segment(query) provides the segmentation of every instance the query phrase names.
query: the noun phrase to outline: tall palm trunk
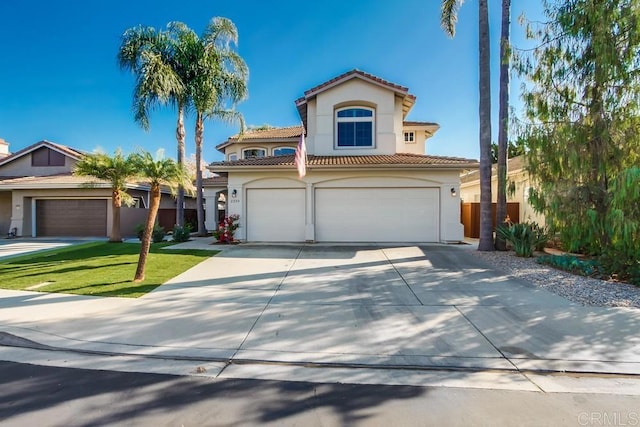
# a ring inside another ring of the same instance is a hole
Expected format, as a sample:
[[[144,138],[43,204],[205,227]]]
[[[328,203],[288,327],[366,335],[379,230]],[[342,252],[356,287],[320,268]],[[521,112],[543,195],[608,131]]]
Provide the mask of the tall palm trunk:
[[[181,102],[178,106],[178,116],[176,130],[176,137],[178,145],[177,154],[177,164],[184,166],[185,158],[185,137],[186,135],[184,123],[184,106]],[[184,188],[181,185],[178,189],[176,200],[176,225],[183,227],[185,214],[184,212],[185,196]]]
[[[145,269],[151,243],[153,229],[154,227],[159,209],[161,196],[159,184],[152,184],[150,192],[151,194],[149,210],[142,239],[139,259],[134,279],[136,283],[143,281],[145,277]]]
[[[201,166],[202,149],[204,129],[204,121],[202,113],[198,112],[196,116],[195,142],[196,144],[196,191],[197,213],[197,221],[198,225],[197,236],[206,236],[207,233],[205,223],[205,215],[203,197],[203,176]]]
[[[500,49],[500,77],[499,100],[499,122],[498,155],[497,174],[498,172],[497,194],[496,224],[501,225],[504,221],[507,215],[507,202],[506,197],[507,175],[508,137],[508,126],[509,114],[508,110],[509,98],[510,66],[510,54],[509,50],[510,28],[510,14],[511,0],[502,0],[501,30]],[[498,237],[496,232],[495,248],[499,250],[506,250],[506,242]]]
[[[479,0],[479,81],[479,94],[480,98],[479,107],[480,131],[480,178],[481,190],[480,213],[480,237],[478,251],[490,251],[494,249],[492,211],[491,182],[491,128],[490,75],[490,49],[489,28],[488,7],[487,0]]]
[[[109,242],[114,243],[122,243],[120,224],[121,213],[122,199],[121,194],[119,190],[113,190],[112,195],[112,224]]]

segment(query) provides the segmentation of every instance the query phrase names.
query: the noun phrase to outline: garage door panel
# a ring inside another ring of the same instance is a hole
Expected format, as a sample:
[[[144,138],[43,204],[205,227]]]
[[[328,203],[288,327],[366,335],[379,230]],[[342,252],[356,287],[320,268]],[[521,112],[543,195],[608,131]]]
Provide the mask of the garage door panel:
[[[434,242],[439,240],[439,190],[435,188],[326,188],[316,190],[316,241],[339,242],[347,241],[360,242]]]
[[[301,242],[305,240],[305,189],[247,189],[247,241],[276,242]]]
[[[89,237],[106,236],[107,224],[107,200],[101,199],[47,199],[43,200],[36,200],[36,236],[68,236]]]

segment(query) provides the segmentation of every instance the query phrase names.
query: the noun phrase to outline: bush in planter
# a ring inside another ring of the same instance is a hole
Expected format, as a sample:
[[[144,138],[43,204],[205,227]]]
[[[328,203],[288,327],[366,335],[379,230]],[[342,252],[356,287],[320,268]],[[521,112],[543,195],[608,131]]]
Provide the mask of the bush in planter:
[[[498,226],[496,232],[499,237],[511,244],[517,256],[524,257],[531,257],[534,250],[542,249],[548,240],[548,236],[542,227],[535,223],[510,223],[507,225]]]
[[[235,241],[234,237],[235,231],[239,228],[239,224],[236,223],[239,219],[239,215],[230,215],[232,216],[225,217],[223,221],[220,222],[217,229],[212,232],[213,236],[220,243],[232,243]]]
[[[191,228],[189,224],[185,224],[184,228],[179,226],[174,226],[172,233],[172,237],[174,242],[185,242],[189,240],[190,238]]]

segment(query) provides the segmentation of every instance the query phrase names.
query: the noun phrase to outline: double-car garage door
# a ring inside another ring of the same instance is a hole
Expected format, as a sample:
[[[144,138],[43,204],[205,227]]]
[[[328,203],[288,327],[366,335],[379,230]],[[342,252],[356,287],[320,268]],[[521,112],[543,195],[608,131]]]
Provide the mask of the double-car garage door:
[[[320,242],[439,242],[439,189],[424,187],[416,188],[406,188],[316,188],[315,193],[315,240]],[[282,242],[299,242],[305,240],[305,189],[247,189],[247,241]]]
[[[75,237],[88,236],[92,237],[107,236],[107,199],[41,199],[36,201],[35,215],[36,236],[71,236]]]

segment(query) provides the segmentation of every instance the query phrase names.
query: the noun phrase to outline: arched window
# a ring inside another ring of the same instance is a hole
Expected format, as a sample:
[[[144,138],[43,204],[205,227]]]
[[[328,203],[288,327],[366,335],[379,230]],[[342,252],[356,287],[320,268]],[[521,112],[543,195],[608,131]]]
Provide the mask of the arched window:
[[[273,155],[276,156],[288,155],[295,154],[295,148],[289,147],[278,147],[280,148],[275,148],[273,151]]]
[[[375,123],[374,114],[374,109],[365,107],[348,107],[337,110],[335,119],[336,127],[335,131],[336,147],[340,148],[355,147],[374,147],[375,140],[374,135]]]

